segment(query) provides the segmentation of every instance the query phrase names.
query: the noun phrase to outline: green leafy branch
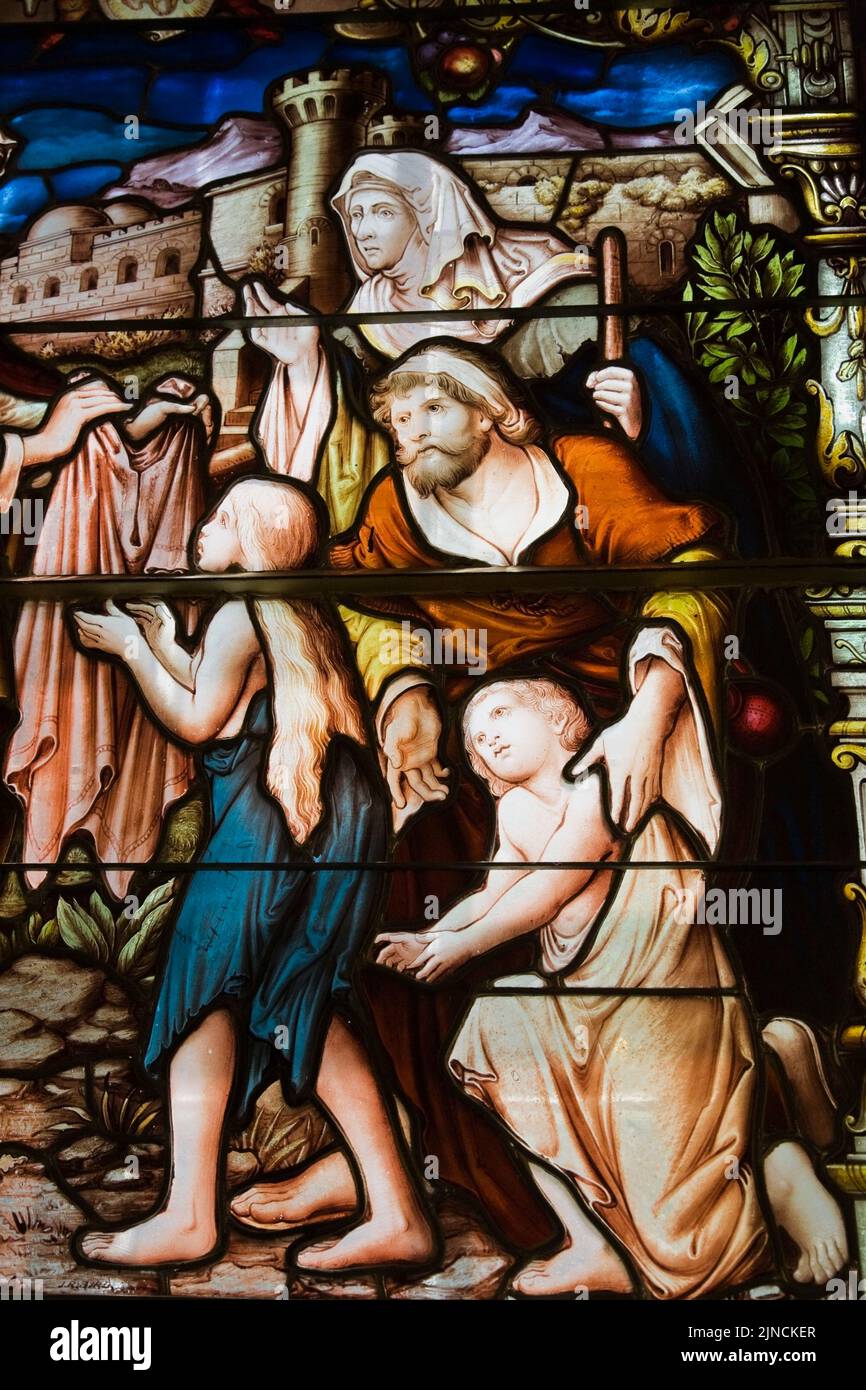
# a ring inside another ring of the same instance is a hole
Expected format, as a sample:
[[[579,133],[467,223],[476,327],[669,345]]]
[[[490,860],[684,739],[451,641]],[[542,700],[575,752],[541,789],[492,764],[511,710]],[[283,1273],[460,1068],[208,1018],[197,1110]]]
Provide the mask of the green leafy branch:
[[[743,299],[784,304],[803,295],[805,266],[796,260],[794,250],[781,250],[772,235],[742,229],[735,213],[724,214],[717,210],[704,226],[702,240],[694,245],[691,255],[695,270],[683,292],[686,303],[700,299],[719,300],[719,308],[694,310],[686,315],[686,326],[694,356],[714,386],[725,384],[724,394],[731,406],[732,418],[757,463],[784,495],[785,508],[779,509],[789,542],[798,550],[811,542],[819,503],[808,469],[807,406],[803,398],[807,368],[807,340],[795,315],[781,308],[769,314],[762,305],[742,306]],[[725,307],[725,302],[738,301],[736,307]]]

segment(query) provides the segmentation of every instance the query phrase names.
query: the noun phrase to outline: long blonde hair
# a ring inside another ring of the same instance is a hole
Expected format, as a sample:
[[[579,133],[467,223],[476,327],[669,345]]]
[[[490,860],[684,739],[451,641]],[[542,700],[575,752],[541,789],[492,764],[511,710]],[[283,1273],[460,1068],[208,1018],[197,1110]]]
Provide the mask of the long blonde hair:
[[[334,734],[343,734],[363,744],[365,739],[361,712],[335,620],[326,604],[316,600],[256,599],[253,607],[266,649],[273,679],[273,731],[266,771],[266,786],[282,807],[291,835],[300,844],[307,840],[322,816],[321,780],[328,743]],[[287,480],[245,479],[230,488],[224,499],[233,513],[245,568],[251,571],[292,570],[314,561],[319,547],[319,521],[313,502],[302,490]]]

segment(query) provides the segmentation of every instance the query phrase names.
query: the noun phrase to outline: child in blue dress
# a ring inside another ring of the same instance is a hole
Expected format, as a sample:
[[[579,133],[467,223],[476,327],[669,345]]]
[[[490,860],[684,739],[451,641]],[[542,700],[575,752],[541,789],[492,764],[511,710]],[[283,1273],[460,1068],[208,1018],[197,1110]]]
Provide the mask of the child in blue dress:
[[[224,601],[207,623],[193,652],[176,642],[173,612],[163,603],[130,603],[126,612],[109,601],[106,614],[78,612],[74,618],[82,646],[122,660],[152,715],[173,737],[201,749],[210,792],[211,834],[198,867],[191,873],[165,960],[144,1061],[154,1075],[167,1069],[173,1158],[170,1186],[160,1209],[143,1222],[118,1231],[85,1233],[79,1246],[89,1261],[146,1266],[202,1259],[218,1244],[217,1194],[221,1143],[230,1102],[243,1115],[278,1052],[284,1062],[284,1086],[293,1101],[315,1092],[354,1156],[362,1192],[359,1211],[329,1214],[348,1217],[346,1232],[303,1249],[296,1258],[300,1268],[329,1271],[428,1261],[434,1250],[433,1235],[406,1167],[403,1147],[362,1042],[336,1007],[351,1008],[352,965],[367,936],[379,901],[381,875],[373,868],[310,868],[310,864],[375,865],[388,854],[388,805],[369,754],[352,674],[332,615],[321,601],[237,598]],[[196,567],[205,572],[291,570],[315,561],[320,537],[314,502],[297,484],[271,478],[243,480],[230,488],[200,528],[195,543]]]

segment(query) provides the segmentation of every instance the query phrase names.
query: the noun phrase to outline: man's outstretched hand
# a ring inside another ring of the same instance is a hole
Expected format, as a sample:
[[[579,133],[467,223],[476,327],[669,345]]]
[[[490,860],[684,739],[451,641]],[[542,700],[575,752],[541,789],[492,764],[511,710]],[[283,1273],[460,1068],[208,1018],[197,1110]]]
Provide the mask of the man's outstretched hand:
[[[442,731],[442,724],[434,693],[428,685],[420,684],[405,691],[395,699],[387,712],[381,738],[385,775],[391,793],[394,811],[394,827],[397,831],[425,802],[446,800],[448,793],[447,779],[450,774],[439,759],[439,747]]]

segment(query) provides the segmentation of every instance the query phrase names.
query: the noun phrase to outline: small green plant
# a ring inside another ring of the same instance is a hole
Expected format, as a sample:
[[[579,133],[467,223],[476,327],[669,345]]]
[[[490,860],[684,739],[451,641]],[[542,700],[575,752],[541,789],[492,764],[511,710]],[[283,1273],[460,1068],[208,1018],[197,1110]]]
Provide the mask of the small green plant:
[[[87,909],[62,897],[58,899],[56,922],[58,937],[70,950],[138,984],[144,984],[153,973],[164,928],[174,908],[178,882],[173,879],[157,887],[132,912],[126,907],[115,917],[97,892],[91,894]]]
[[[776,512],[789,544],[799,551],[813,542],[815,518],[820,509],[807,464],[805,382],[807,375],[807,341],[799,317],[783,306],[804,294],[804,265],[796,260],[794,250],[783,250],[769,233],[754,233],[741,227],[736,214],[717,211],[704,225],[702,238],[690,252],[695,269],[683,292],[687,304],[698,298],[718,301],[718,308],[695,310],[686,314],[686,326],[695,359],[707,373],[710,382],[724,390],[732,418],[765,480],[781,494]]]
[[[59,943],[60,939],[55,920],[43,923],[41,915],[37,912],[30,912],[22,919],[11,925],[0,925],[0,964],[7,962],[22,954],[38,949],[49,949]]]

